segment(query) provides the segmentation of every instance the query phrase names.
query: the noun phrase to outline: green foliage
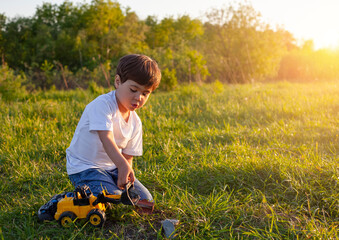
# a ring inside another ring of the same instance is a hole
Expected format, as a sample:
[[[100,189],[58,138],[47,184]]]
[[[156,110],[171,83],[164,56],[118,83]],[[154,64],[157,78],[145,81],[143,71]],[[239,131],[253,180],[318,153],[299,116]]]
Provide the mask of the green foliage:
[[[215,92],[215,93],[219,94],[223,92],[224,90],[224,85],[218,80],[216,80],[213,84],[213,88]]]
[[[98,58],[100,63],[101,58],[107,60],[113,57],[120,57],[120,52],[119,41],[117,41],[118,29],[123,24],[125,16],[123,15],[122,11],[118,2],[99,0],[94,0],[85,14],[86,27],[84,28],[85,34],[83,41],[83,46],[82,50],[88,58],[88,62],[92,57]],[[92,68],[97,65],[95,61],[92,61],[90,68]]]
[[[95,83],[97,82],[92,81],[90,83],[89,81],[88,89],[90,92],[91,93],[95,95],[99,95],[104,93],[104,88],[100,87]]]
[[[133,12],[128,11],[124,20],[124,24],[118,29],[119,35],[120,36],[118,46],[117,44],[117,49],[121,48],[120,49],[119,54],[123,55],[131,53],[144,53],[148,51],[149,47],[145,41],[146,37],[146,33],[148,29],[147,25],[143,21],[139,20],[138,16]]]
[[[9,104],[0,99],[0,176],[1,195],[0,202],[0,236],[6,239],[163,239],[160,221],[171,217],[181,221],[176,229],[179,239],[338,239],[338,189],[339,113],[338,109],[339,95],[338,84],[332,81],[307,84],[297,84],[282,82],[275,84],[261,84],[223,85],[219,82],[211,84],[187,84],[167,92],[156,92],[138,113],[143,123],[144,155],[135,159],[133,166],[138,179],[148,187],[155,198],[156,205],[154,214],[149,216],[140,215],[130,206],[114,205],[112,210],[107,211],[107,221],[102,229],[95,229],[82,221],[78,221],[69,229],[61,229],[57,222],[42,223],[37,220],[36,211],[55,194],[73,190],[66,172],[65,150],[69,146],[77,124],[86,105],[102,90],[38,91],[27,96],[26,101],[13,101]],[[216,86],[224,90],[216,93]]]
[[[195,81],[199,82],[205,80],[208,75],[210,75],[208,69],[206,65],[206,61],[204,59],[202,54],[195,50],[193,50],[188,52],[189,64],[189,68],[188,70],[190,78],[189,77],[190,82],[192,78],[191,75],[192,75],[196,76],[194,77]]]
[[[177,85],[176,69],[168,70],[170,69],[166,68],[162,70],[162,78],[160,86],[160,89],[166,90],[170,90],[174,89]]]
[[[5,48],[4,44],[5,42],[4,35],[4,31],[6,24],[6,16],[2,14],[0,14],[0,56],[3,57],[4,55],[4,46]]]
[[[11,101],[19,99],[24,97],[26,93],[24,87],[23,89],[22,84],[26,79],[24,74],[18,75],[14,74],[13,70],[9,68],[7,64],[0,66],[0,95],[2,100],[7,101]]]
[[[150,29],[145,36],[147,36],[146,41],[153,51],[150,51],[150,55],[155,57],[158,61],[162,70],[167,68],[170,70],[175,69],[176,75],[180,82],[203,81],[209,73],[203,55],[195,48],[197,47],[195,43],[204,33],[201,21],[194,19],[192,19],[188,16],[182,16],[175,20],[171,17],[163,19],[158,25],[155,19],[150,18],[146,21],[149,25]]]
[[[124,55],[134,53],[149,55],[157,61],[161,69],[166,69],[164,87],[171,90],[175,84],[175,78],[178,83],[205,82],[213,82],[215,78],[228,83],[245,83],[284,78],[288,80],[303,78],[304,80],[329,78],[337,79],[339,75],[337,64],[338,52],[313,51],[311,42],[299,48],[296,44],[292,34],[283,29],[274,29],[262,21],[260,14],[248,3],[239,3],[206,12],[206,22],[186,16],[169,17],[159,20],[153,16],[149,16],[143,21],[129,8],[123,9],[117,1],[109,0],[93,0],[90,4],[82,3],[74,5],[70,0],[59,4],[44,3],[36,9],[35,15],[29,18],[19,17],[8,20],[5,15],[0,14],[0,55],[2,63],[6,62],[15,71],[24,71],[31,87],[46,89],[54,86],[58,89],[82,87],[87,86],[90,81],[83,71],[93,73],[93,81],[102,86],[109,86],[108,76],[114,71],[118,61]],[[47,62],[55,65],[53,69],[46,71],[40,68]],[[315,62],[318,58],[323,60],[319,63]],[[108,61],[111,66],[105,66]],[[75,77],[82,75],[82,79]]]
[[[53,84],[53,74],[52,70],[54,67],[54,65],[46,60],[45,60],[41,66],[40,69],[42,70],[44,77],[44,82],[42,83],[42,87],[45,88],[50,88]]]

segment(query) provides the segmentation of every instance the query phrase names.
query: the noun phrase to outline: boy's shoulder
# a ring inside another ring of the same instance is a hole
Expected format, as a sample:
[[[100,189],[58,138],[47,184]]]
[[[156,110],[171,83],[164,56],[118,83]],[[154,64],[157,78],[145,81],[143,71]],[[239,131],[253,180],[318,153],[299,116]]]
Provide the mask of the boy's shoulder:
[[[104,94],[101,95],[97,97],[89,103],[86,107],[86,111],[96,111],[99,109],[105,111],[104,109],[109,112],[116,112],[118,109],[118,107],[115,96],[114,91],[111,91],[111,92]]]
[[[95,100],[105,100],[111,102],[116,102],[115,95],[115,90],[111,91],[107,93],[99,95],[96,99],[95,97]]]
[[[117,104],[114,91],[111,91],[111,92],[104,94],[100,95],[93,100],[93,101],[89,103],[92,104],[100,104],[105,103],[111,105],[115,105],[113,106],[117,105]]]

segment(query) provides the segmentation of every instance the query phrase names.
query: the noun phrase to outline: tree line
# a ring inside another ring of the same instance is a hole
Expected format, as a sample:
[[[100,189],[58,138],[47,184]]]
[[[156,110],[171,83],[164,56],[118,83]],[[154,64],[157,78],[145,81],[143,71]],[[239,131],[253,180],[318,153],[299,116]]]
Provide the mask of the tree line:
[[[130,8],[123,9],[117,1],[105,0],[94,0],[89,4],[77,4],[67,1],[59,5],[46,3],[38,7],[33,17],[17,17],[9,20],[4,14],[0,14],[0,52],[2,60],[0,83],[15,81],[19,81],[29,89],[47,89],[53,86],[59,89],[86,87],[93,82],[101,86],[110,87],[110,80],[119,59],[123,55],[131,53],[140,53],[148,55],[157,60],[162,70],[163,77],[161,88],[170,89],[183,82],[218,81],[226,83],[241,83],[280,79],[291,80],[306,80],[337,78],[339,71],[339,54],[325,50],[313,51],[312,41],[308,41],[302,46],[297,45],[292,34],[283,29],[275,29],[262,21],[260,15],[251,5],[245,4],[229,5],[222,9],[215,9],[206,13],[206,20],[193,19],[186,15],[176,17],[167,17],[160,20],[153,15],[141,20]]]

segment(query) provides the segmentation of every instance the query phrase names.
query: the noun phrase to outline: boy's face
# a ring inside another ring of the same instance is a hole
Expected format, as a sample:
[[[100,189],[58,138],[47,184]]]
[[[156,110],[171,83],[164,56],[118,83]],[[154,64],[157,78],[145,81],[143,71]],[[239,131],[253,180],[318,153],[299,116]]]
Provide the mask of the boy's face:
[[[115,79],[116,95],[118,101],[119,109],[120,111],[124,113],[129,111],[133,111],[137,109],[142,107],[146,102],[147,101],[149,96],[152,91],[152,88],[147,88],[144,86],[139,84],[132,80],[127,80],[123,83],[121,83],[120,77],[116,75]]]

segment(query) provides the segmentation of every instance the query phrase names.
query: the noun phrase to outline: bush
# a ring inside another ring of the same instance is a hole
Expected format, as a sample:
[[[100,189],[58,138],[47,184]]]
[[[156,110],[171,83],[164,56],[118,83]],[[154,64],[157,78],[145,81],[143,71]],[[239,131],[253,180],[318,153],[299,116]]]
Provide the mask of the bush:
[[[218,80],[216,80],[213,84],[213,88],[214,92],[218,94],[223,92],[224,90],[224,85]]]
[[[103,87],[97,85],[97,83],[93,81],[90,81],[88,85],[88,88],[91,93],[95,95],[99,95],[104,94],[105,90]]]
[[[0,95],[3,100],[8,101],[12,101],[22,97],[26,94],[26,90],[22,87],[22,83],[25,81],[26,77],[24,74],[19,75],[15,75],[13,70],[9,68],[7,64],[5,64],[0,67]]]
[[[174,69],[170,70],[167,68],[165,68],[162,72],[162,78],[161,83],[159,88],[163,90],[170,90],[174,89],[177,85],[178,82],[177,81],[176,70]]]

